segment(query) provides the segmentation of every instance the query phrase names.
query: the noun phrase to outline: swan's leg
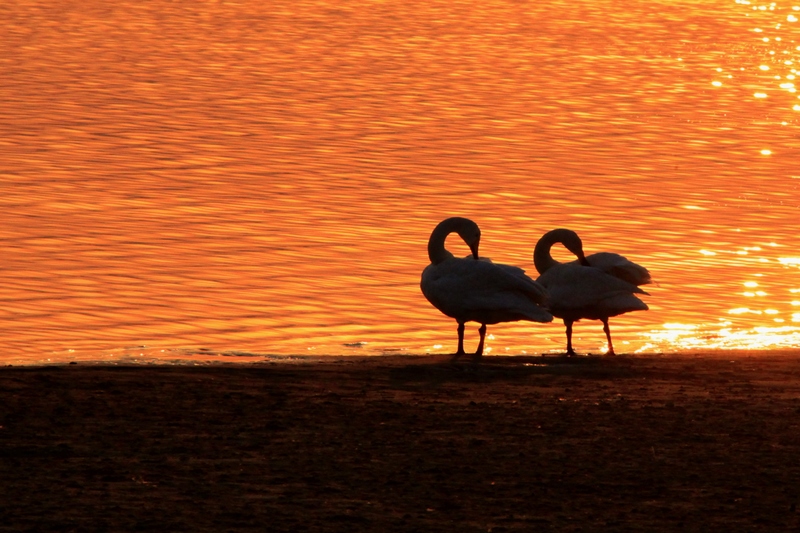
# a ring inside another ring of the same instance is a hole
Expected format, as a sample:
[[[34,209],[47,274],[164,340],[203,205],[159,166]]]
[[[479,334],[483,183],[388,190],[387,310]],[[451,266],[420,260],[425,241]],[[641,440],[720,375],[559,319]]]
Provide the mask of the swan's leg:
[[[484,343],[486,331],[486,324],[482,324],[478,331],[479,331],[480,339],[478,347],[475,353],[476,358],[480,358],[483,354],[484,348]]]
[[[566,355],[571,356],[575,356],[576,354],[572,346],[572,340],[573,322],[575,321],[564,319],[564,323],[566,327],[567,347]]]
[[[464,347],[463,348],[464,338],[465,324],[460,322],[459,321],[457,330],[458,334],[458,346],[457,351],[454,358],[456,359],[465,354]]]
[[[612,356],[616,355],[614,351],[610,333],[610,330],[608,322],[608,318],[604,318],[606,319],[601,319],[603,323],[603,329],[607,337],[608,345],[608,350],[606,354]]]

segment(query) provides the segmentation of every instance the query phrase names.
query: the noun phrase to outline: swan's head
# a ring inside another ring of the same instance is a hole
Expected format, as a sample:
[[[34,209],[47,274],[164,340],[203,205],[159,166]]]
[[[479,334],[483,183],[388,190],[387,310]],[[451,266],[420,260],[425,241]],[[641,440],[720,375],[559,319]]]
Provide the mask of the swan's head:
[[[479,247],[481,234],[478,225],[471,220],[465,218],[461,218],[460,221],[464,221],[457,226],[456,231],[459,235],[469,247],[474,259],[479,260]]]
[[[428,247],[429,256],[433,264],[438,264],[443,261],[453,257],[451,253],[445,250],[444,246],[446,237],[452,233],[457,233],[469,247],[473,257],[477,260],[479,257],[480,230],[475,222],[466,218],[460,217],[451,217],[440,222],[433,231],[429,240]]]
[[[582,241],[575,231],[567,229],[561,228],[549,232],[552,234],[554,242],[559,242],[579,259],[580,263],[586,266],[589,264],[582,248]]]

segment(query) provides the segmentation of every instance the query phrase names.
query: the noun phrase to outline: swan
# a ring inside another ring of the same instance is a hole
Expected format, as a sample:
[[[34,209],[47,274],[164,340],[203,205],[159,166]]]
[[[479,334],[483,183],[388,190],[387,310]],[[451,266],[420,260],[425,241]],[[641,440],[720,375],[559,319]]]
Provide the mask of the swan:
[[[554,317],[541,306],[547,303],[547,294],[543,287],[525,274],[524,270],[513,266],[493,263],[487,258],[479,258],[480,228],[470,219],[459,217],[451,217],[440,222],[433,231],[428,242],[428,253],[431,263],[422,272],[420,287],[423,294],[430,303],[444,314],[456,320],[458,324],[458,347],[455,358],[465,354],[463,345],[465,322],[472,321],[480,323],[480,341],[475,355],[476,359],[482,357],[487,324],[524,320],[539,322],[550,322]],[[445,249],[445,239],[452,233],[457,233],[469,247],[472,253],[465,258],[457,258]]]
[[[579,236],[573,231],[561,228],[549,231],[536,244],[533,256],[534,264],[540,275],[536,280],[548,290],[550,298],[549,309],[553,315],[562,319],[566,327],[567,345],[567,355],[576,355],[572,346],[572,324],[581,319],[601,320],[608,343],[608,355],[615,355],[608,322],[610,317],[638,310],[648,310],[648,306],[634,294],[649,294],[638,287],[652,281],[648,270],[618,254],[605,252],[585,256]],[[559,242],[579,258],[575,262],[560,263],[551,256],[551,247]]]

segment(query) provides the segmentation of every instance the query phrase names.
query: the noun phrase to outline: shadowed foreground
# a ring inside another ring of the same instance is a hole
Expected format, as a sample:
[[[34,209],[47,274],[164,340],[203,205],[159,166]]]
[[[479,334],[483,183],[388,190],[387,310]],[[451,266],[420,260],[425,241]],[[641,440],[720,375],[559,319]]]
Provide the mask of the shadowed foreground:
[[[545,359],[489,357],[480,367],[416,358],[335,359],[324,363],[186,367],[140,367],[78,366],[0,369],[0,531],[460,531],[776,531],[797,529],[800,465],[800,358],[796,355],[749,357],[735,353],[697,357]]]

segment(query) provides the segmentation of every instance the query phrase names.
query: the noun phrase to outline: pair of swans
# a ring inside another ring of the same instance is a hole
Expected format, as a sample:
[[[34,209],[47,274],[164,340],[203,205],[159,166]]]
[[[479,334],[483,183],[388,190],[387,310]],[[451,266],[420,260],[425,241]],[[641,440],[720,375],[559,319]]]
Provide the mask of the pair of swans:
[[[428,242],[428,252],[431,263],[422,273],[421,289],[427,300],[443,313],[457,321],[458,343],[456,358],[465,354],[463,344],[466,321],[478,321],[480,340],[474,357],[479,358],[483,353],[487,324],[524,320],[538,322],[550,322],[555,315],[563,320],[566,327],[567,355],[575,355],[571,340],[573,322],[583,319],[602,320],[608,343],[608,355],[614,355],[608,321],[609,317],[636,310],[647,310],[648,306],[634,294],[648,294],[637,286],[651,282],[650,275],[646,269],[615,253],[599,253],[585,256],[580,239],[574,231],[559,229],[548,232],[537,242],[534,252],[534,264],[541,276],[535,281],[527,276],[522,269],[508,265],[496,264],[479,256],[480,230],[474,222],[466,218],[452,217],[440,222],[433,231]],[[458,233],[473,253],[465,258],[457,258],[445,249],[445,239],[452,233]],[[552,258],[551,247],[559,242],[579,258],[575,261],[562,264]]]

